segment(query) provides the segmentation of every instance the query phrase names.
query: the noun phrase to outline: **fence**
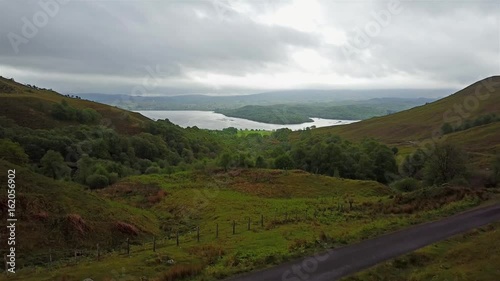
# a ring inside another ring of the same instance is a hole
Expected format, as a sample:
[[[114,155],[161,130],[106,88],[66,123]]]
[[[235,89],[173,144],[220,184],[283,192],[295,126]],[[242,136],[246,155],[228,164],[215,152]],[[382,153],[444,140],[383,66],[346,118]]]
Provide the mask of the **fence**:
[[[82,261],[88,261],[99,262],[111,255],[126,257],[134,255],[134,253],[146,251],[156,252],[172,246],[180,247],[184,244],[195,243],[208,243],[216,241],[221,238],[227,238],[236,235],[243,235],[250,231],[254,232],[265,231],[280,225],[292,223],[307,222],[311,221],[328,212],[335,213],[341,213],[345,211],[344,205],[339,203],[336,207],[317,209],[309,209],[285,212],[281,213],[276,212],[273,216],[250,216],[236,220],[221,222],[214,222],[211,224],[205,224],[203,229],[199,226],[192,227],[187,230],[182,232],[178,230],[165,236],[152,236],[149,241],[134,241],[127,237],[119,247],[111,248],[106,248],[98,243],[92,248],[88,249],[77,248],[69,250],[54,250],[50,249],[44,253],[34,255],[30,255],[29,260],[23,260],[21,252],[17,260],[18,269],[39,267],[54,268],[77,264]],[[5,264],[8,258],[4,254]],[[351,205],[348,210],[352,209]]]

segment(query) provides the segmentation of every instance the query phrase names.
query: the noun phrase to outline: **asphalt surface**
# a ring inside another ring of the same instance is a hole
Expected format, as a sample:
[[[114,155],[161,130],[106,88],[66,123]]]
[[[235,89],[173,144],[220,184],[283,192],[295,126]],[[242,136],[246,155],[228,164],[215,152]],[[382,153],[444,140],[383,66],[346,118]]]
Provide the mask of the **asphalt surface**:
[[[336,280],[367,268],[379,263],[413,251],[417,249],[466,231],[494,222],[500,221],[500,204],[466,212],[437,221],[422,224],[358,243],[317,254],[267,269],[233,277],[225,280],[229,281],[306,281],[329,281]]]

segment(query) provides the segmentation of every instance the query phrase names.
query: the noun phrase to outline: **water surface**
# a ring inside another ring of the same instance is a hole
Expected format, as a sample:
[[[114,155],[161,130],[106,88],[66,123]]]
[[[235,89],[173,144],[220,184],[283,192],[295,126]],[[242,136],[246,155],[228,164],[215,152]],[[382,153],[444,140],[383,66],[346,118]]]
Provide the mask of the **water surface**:
[[[249,129],[272,130],[283,128],[287,128],[294,130],[304,129],[312,126],[321,127],[339,125],[352,123],[358,121],[352,120],[340,120],[317,118],[310,118],[315,122],[310,122],[299,124],[290,124],[286,125],[276,124],[270,124],[258,122],[240,118],[228,117],[222,114],[211,111],[200,111],[181,110],[177,111],[136,111],[139,113],[154,120],[163,119],[167,118],[173,123],[185,128],[195,126],[201,129],[221,130],[222,128],[233,127],[240,129]]]

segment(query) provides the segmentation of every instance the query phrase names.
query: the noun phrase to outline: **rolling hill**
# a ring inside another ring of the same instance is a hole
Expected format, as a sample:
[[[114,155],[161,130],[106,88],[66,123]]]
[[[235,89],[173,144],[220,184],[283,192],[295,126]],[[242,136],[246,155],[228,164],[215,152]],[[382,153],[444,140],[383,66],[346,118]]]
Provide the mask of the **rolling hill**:
[[[330,136],[337,133],[355,141],[371,136],[410,151],[429,138],[425,130],[442,127],[439,121],[440,112],[475,93],[466,89],[445,99],[403,112],[365,121],[349,126],[309,130],[293,133],[286,130],[276,131],[265,137],[259,134],[240,136],[234,130],[208,131],[195,128],[183,129],[166,121],[152,121],[140,115],[110,106],[59,94],[1,78],[0,83],[0,100],[4,106],[0,110],[1,170],[16,168],[19,219],[22,223],[19,228],[20,264],[23,268],[12,280],[110,280],[118,278],[115,273],[126,266],[129,278],[139,279],[143,276],[165,280],[184,274],[195,280],[219,280],[228,276],[276,264],[311,253],[323,247],[338,247],[411,225],[443,217],[481,204],[494,194],[488,190],[450,186],[441,188],[429,187],[402,193],[360,174],[360,178],[341,178],[343,171],[331,170],[331,177],[288,168],[287,158],[297,139],[302,139],[304,147],[294,150],[295,156],[310,155],[332,169],[336,156],[341,165],[346,158],[353,170],[362,172],[380,169],[386,158],[395,168],[393,151],[388,147],[369,141],[358,144]],[[446,134],[446,138],[465,146],[480,159],[486,159],[498,145],[498,121]],[[473,119],[496,111],[497,96],[492,94],[467,117]],[[90,180],[95,177],[109,179],[104,185],[95,185]],[[126,238],[133,242],[130,255],[124,251]],[[62,168],[63,175],[46,173],[55,167]],[[98,242],[103,250],[98,262],[95,249]],[[152,251],[153,237],[158,237],[158,241],[156,252]],[[75,250],[85,250],[83,257],[72,256]],[[70,147],[76,157],[63,157]],[[7,202],[0,201],[2,212],[7,210]],[[49,257],[54,258],[54,266],[48,266]],[[395,131],[389,124],[397,124],[400,129]],[[322,152],[323,145],[329,148],[329,154]],[[282,169],[275,169],[281,157]],[[5,160],[19,160],[19,165]],[[176,245],[175,238],[179,238],[182,244]],[[400,130],[410,126],[414,131]],[[419,117],[427,122],[419,125]],[[222,163],[225,154],[229,162]],[[369,150],[382,153],[368,154]],[[26,156],[17,159],[11,155]],[[256,163],[260,156],[261,166]]]
[[[104,199],[86,190],[80,184],[55,180],[35,173],[26,168],[18,166],[0,159],[0,171],[14,169],[16,176],[16,217],[19,222],[17,230],[17,251],[22,255],[19,261],[26,266],[31,265],[46,264],[48,260],[47,252],[52,251],[52,259],[66,258],[72,255],[72,250],[94,247],[99,242],[103,251],[121,244],[127,236],[135,240],[142,240],[145,235],[149,236],[159,233],[157,218],[151,213],[132,206]],[[0,207],[2,213],[6,213],[8,205],[6,196],[2,196]],[[1,180],[7,183],[7,173],[2,173]]]
[[[473,119],[488,113],[495,113],[500,114],[500,76],[495,76],[477,82],[449,96],[431,103],[383,117],[376,117],[360,122],[354,124],[317,129],[317,133],[328,132],[336,133],[354,139],[360,139],[368,136],[391,143],[400,143],[406,141],[416,141],[426,139],[432,137],[433,132],[440,129],[444,122],[458,122],[457,120]],[[466,118],[461,118],[460,112],[466,113],[462,115]],[[469,103],[475,106],[468,106]]]
[[[347,125],[320,128],[312,131],[316,134],[336,134],[355,141],[370,137],[390,145],[399,147],[403,152],[409,152],[435,142],[446,140],[458,144],[475,155],[474,161],[482,163],[500,151],[500,122],[494,122],[443,135],[441,131],[443,124],[448,123],[454,128],[468,122],[472,123],[482,116],[493,114],[500,117],[500,76],[493,76],[477,82],[449,96],[431,103],[386,116],[378,117]]]
[[[428,99],[433,99],[444,96],[455,90],[449,89],[390,89],[368,90],[305,90],[286,90],[244,95],[213,96],[209,95],[187,95],[165,96],[144,96],[122,95],[91,93],[78,93],[77,95],[87,99],[112,105],[131,110],[205,110],[234,109],[249,105],[260,105],[265,106],[269,105],[290,104],[330,104],[334,105],[355,104],[362,103],[367,100],[377,100],[381,97],[385,97],[390,100],[395,98],[396,102],[403,96],[410,100],[418,100],[420,97],[422,105]],[[384,104],[388,101],[384,99]]]
[[[0,76],[0,102],[2,105],[0,108],[0,115],[16,121],[18,125],[34,129],[47,129],[70,125],[76,125],[80,123],[75,120],[58,120],[51,117],[51,111],[54,105],[59,103],[64,100],[68,105],[78,109],[92,109],[98,112],[101,117],[93,123],[115,128],[118,132],[128,134],[135,134],[141,131],[141,128],[149,119],[139,114],[103,104],[77,98],[62,95],[51,90],[38,88],[31,86],[20,84],[10,79],[7,79]]]

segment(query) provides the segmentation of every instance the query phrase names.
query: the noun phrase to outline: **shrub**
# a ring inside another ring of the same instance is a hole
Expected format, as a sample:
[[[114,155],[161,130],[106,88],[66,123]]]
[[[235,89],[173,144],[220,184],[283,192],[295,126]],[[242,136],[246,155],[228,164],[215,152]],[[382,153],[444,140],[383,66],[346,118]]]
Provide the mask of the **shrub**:
[[[109,180],[106,176],[96,174],[98,175],[91,175],[86,178],[86,184],[92,189],[104,188],[105,187],[109,185]]]
[[[196,275],[200,273],[202,271],[203,267],[202,265],[192,264],[178,264],[180,265],[175,265],[168,271],[161,276],[158,280],[161,281],[169,281],[182,279],[187,277],[191,277]]]
[[[119,177],[118,173],[113,172],[111,173],[110,173],[108,177],[109,181],[109,184],[113,184],[117,182],[119,178]]]
[[[277,157],[274,162],[274,165],[276,169],[292,169],[294,165],[293,160],[286,154],[285,154]]]
[[[418,189],[422,187],[419,181],[413,178],[407,177],[409,178],[404,178],[394,182],[390,185],[390,187],[398,191],[405,192],[410,192]]]
[[[449,183],[453,186],[468,187],[470,185],[468,181],[462,176],[459,176],[450,181]]]
[[[145,170],[145,174],[156,174],[160,173],[160,168],[156,166],[151,166],[149,167]]]
[[[21,145],[12,141],[8,139],[0,139],[0,159],[4,159],[12,163],[20,165],[26,164],[29,160],[28,156],[25,152]]]
[[[448,134],[453,132],[454,130],[452,126],[448,123],[444,123],[441,128],[441,132],[444,134]]]

